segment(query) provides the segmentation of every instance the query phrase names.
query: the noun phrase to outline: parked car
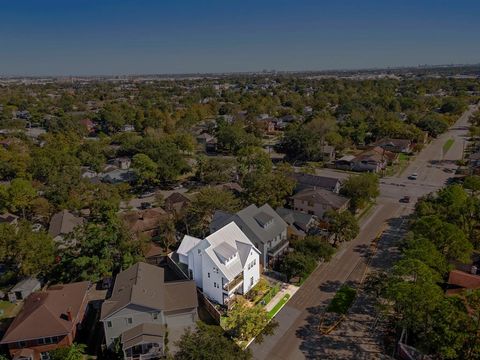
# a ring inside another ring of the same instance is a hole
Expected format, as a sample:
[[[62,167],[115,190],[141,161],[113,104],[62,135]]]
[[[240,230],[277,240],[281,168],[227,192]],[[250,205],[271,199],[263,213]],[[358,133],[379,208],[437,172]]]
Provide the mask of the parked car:
[[[417,173],[413,173],[407,178],[411,180],[416,180],[418,176],[418,175]]]
[[[148,202],[142,202],[140,206],[141,209],[143,210],[152,208],[152,204]]]
[[[410,196],[405,195],[404,197],[400,199],[400,202],[406,203],[410,203]]]

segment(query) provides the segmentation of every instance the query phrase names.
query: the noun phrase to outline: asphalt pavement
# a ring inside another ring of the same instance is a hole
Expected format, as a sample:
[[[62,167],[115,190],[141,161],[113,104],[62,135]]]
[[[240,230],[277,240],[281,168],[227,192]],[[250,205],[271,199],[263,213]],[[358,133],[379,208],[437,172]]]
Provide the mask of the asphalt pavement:
[[[358,282],[364,277],[367,270],[389,268],[397,255],[395,244],[404,229],[405,217],[412,213],[415,201],[420,197],[437,190],[445,185],[446,181],[454,175],[450,172],[456,168],[455,161],[462,158],[463,150],[468,132],[468,118],[475,108],[471,106],[449,130],[426,146],[411,162],[401,175],[382,178],[377,204],[366,217],[361,220],[359,236],[350,242],[336,254],[330,262],[320,265],[311,275],[291,299],[275,317],[279,325],[274,334],[266,337],[261,344],[253,343],[250,347],[255,359],[281,360],[306,359],[382,359],[388,357],[383,353],[381,339],[377,328],[373,326],[375,315],[370,302],[365,298],[359,298],[352,309],[352,313],[339,329],[327,336],[319,334],[318,327],[323,310],[340,286],[346,282]],[[367,269],[367,256],[371,243],[383,232],[377,254]],[[444,146],[448,139],[454,139],[453,146],[444,154]],[[411,197],[411,203],[401,203],[400,199],[407,195]],[[408,180],[412,173],[418,173],[417,180]]]

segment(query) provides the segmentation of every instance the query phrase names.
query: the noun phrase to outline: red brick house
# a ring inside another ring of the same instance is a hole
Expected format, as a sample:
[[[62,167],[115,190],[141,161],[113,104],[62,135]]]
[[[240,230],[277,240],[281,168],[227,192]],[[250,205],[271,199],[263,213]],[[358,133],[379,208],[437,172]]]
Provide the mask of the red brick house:
[[[51,286],[48,290],[32,293],[26,300],[22,309],[9,327],[0,343],[8,347],[12,359],[33,360],[48,359],[48,352],[61,347],[67,347],[73,344],[78,329],[84,318],[88,302],[87,297],[89,282],[78,282],[69,284]]]

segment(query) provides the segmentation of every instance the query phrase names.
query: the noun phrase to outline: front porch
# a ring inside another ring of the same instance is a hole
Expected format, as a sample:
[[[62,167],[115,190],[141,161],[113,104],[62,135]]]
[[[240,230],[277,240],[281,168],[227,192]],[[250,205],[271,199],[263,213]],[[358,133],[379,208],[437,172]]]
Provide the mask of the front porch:
[[[281,242],[271,249],[268,250],[267,255],[267,263],[269,268],[274,268],[275,266],[286,252],[288,251],[289,245],[289,239],[285,239],[281,241]]]

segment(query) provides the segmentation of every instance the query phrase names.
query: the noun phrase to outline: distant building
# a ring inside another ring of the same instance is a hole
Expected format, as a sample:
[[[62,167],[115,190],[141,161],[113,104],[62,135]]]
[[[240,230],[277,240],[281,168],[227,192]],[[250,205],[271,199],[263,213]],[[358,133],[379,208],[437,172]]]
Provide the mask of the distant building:
[[[17,225],[18,223],[18,216],[15,215],[10,213],[2,213],[4,214],[0,214],[0,224],[5,223],[11,225]]]
[[[289,175],[297,182],[296,191],[298,191],[309,188],[322,188],[331,191],[335,193],[339,193],[341,185],[341,181],[337,178],[321,176],[311,174],[299,173],[293,173]]]
[[[131,232],[137,235],[144,235],[149,237],[153,237],[158,235],[159,226],[162,220],[166,219],[168,215],[167,215],[166,211],[159,207],[149,209],[127,212],[122,214],[121,217],[124,221],[128,228]]]
[[[55,242],[64,244],[65,246],[70,244],[65,244],[65,237],[74,231],[76,227],[80,226],[84,223],[84,219],[82,217],[78,217],[74,215],[67,210],[63,210],[53,215],[50,221],[48,232],[53,238]]]
[[[323,219],[326,212],[330,210],[341,212],[347,209],[350,200],[333,192],[323,189],[318,189],[314,188],[312,189],[305,189],[297,193],[291,197],[292,206],[294,210],[306,213],[307,214],[314,215],[320,219]]]
[[[113,162],[115,166],[117,166],[119,169],[126,170],[130,168],[132,161],[130,158],[126,157],[118,157],[120,158],[115,158]]]
[[[172,212],[177,214],[181,214],[188,206],[191,202],[189,198],[182,194],[178,192],[172,192],[164,201],[164,207],[167,211]]]
[[[27,278],[22,280],[13,287],[8,293],[8,298],[10,302],[15,303],[25,300],[30,294],[41,289],[41,285],[40,281],[35,278]]]
[[[385,138],[378,141],[371,145],[380,147],[385,150],[396,153],[410,153],[412,144],[410,140],[406,139]]]
[[[288,225],[288,238],[294,240],[302,239],[312,231],[318,225],[318,220],[315,215],[308,214],[303,212],[285,208],[277,208],[276,211]]]

